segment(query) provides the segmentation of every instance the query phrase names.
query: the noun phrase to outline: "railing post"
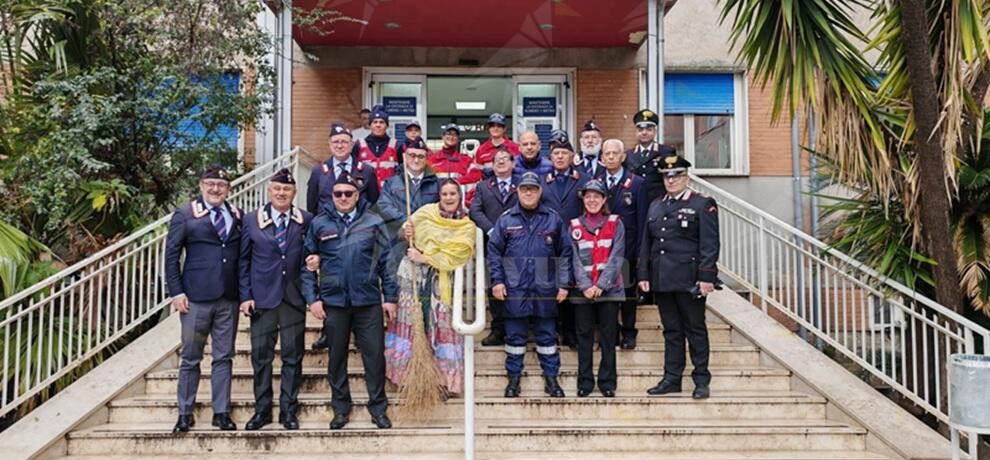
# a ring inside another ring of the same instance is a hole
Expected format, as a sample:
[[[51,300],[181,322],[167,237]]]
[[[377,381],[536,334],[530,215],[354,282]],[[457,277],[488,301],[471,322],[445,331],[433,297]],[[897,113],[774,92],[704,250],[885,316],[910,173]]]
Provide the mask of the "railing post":
[[[473,285],[475,314],[472,323],[465,323],[463,319],[463,312],[465,277],[464,273],[465,267],[458,268],[455,272],[454,280],[453,311],[452,325],[455,331],[463,335],[464,339],[464,439],[465,459],[473,460],[475,443],[474,428],[474,336],[484,330],[486,320],[485,311],[485,290],[484,237],[482,232],[479,228],[476,232],[476,245],[474,265],[474,281]]]
[[[759,287],[762,312],[768,313],[767,295],[768,291],[767,281],[768,275],[766,239],[766,235],[764,218],[760,215],[759,220],[759,232],[757,240],[758,248],[758,258],[757,263],[759,267]]]

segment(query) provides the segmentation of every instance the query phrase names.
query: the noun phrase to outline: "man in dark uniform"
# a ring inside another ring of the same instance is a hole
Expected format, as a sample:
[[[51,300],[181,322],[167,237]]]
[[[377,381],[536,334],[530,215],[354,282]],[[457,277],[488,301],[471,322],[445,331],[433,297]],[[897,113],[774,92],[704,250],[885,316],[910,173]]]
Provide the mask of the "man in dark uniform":
[[[519,397],[520,383],[529,332],[532,327],[536,343],[536,350],[545,380],[545,392],[552,397],[565,397],[557,378],[560,365],[556,328],[557,304],[566,299],[571,278],[572,248],[567,226],[560,216],[540,200],[543,184],[537,175],[531,172],[521,175],[517,190],[519,203],[501,216],[491,231],[487,259],[491,272],[492,291],[495,298],[506,301],[505,340],[506,359],[505,363],[508,376],[505,397]]]
[[[711,198],[697,194],[688,189],[689,178],[687,173],[690,163],[681,157],[669,157],[664,159],[663,173],[667,192],[664,197],[653,201],[650,206],[640,252],[641,263],[638,268],[639,286],[645,292],[652,292],[661,316],[665,346],[663,380],[647,391],[649,395],[659,395],[681,391],[681,379],[685,364],[684,342],[686,337],[694,369],[692,375],[695,385],[693,399],[709,398],[711,374],[708,369],[709,343],[705,317],[706,296],[714,290],[718,281],[716,265],[719,253],[719,227],[716,202]]]
[[[508,149],[503,148],[496,152],[493,166],[494,176],[479,184],[475,198],[471,201],[470,218],[485,234],[485,245],[489,239],[491,231],[499,217],[506,211],[515,206],[518,201],[516,190],[517,176],[513,176],[513,155]],[[504,301],[491,297],[489,303],[492,319],[490,334],[482,340],[482,345],[487,346],[504,345],[505,325]]]
[[[648,199],[652,200],[665,194],[663,178],[659,174],[658,170],[663,167],[662,161],[667,157],[677,155],[676,149],[671,146],[656,143],[657,127],[661,120],[658,114],[648,109],[643,109],[635,114],[633,120],[637,130],[637,146],[626,152],[626,160],[624,168],[646,179]]]
[[[202,174],[199,186],[201,194],[192,201],[177,208],[171,218],[165,248],[165,276],[173,308],[180,313],[182,347],[177,392],[179,416],[172,433],[186,433],[194,423],[193,412],[200,379],[200,366],[207,337],[210,337],[212,351],[211,390],[213,416],[212,425],[224,430],[236,430],[236,426],[229,416],[232,363],[238,318],[238,262],[242,215],[241,210],[226,202],[230,187],[229,174],[221,167],[210,167]],[[180,268],[180,259],[184,249],[186,258]]]
[[[299,275],[302,262],[303,238],[312,218],[312,214],[294,207],[292,203],[296,195],[296,180],[288,169],[282,169],[273,176],[268,188],[270,203],[247,215],[244,221],[240,250],[239,268],[241,312],[251,319],[251,359],[254,377],[255,413],[245,427],[248,430],[257,430],[272,422],[272,367],[277,339],[281,338],[281,382],[279,422],[288,430],[299,429],[299,422],[296,413],[298,406],[298,393],[302,378],[306,305],[302,296]]]
[[[343,173],[347,173],[358,181],[360,192],[369,203],[374,204],[378,201],[379,193],[378,185],[375,179],[375,169],[371,165],[357,160],[352,154],[352,149],[354,144],[351,133],[343,124],[335,123],[330,126],[329,145],[332,156],[312,169],[307,186],[307,211],[313,214],[318,213],[322,208],[322,204],[332,202],[331,195],[333,185],[337,177]]]
[[[379,200],[379,189],[374,167],[365,162],[360,161],[351,153],[354,145],[351,133],[343,124],[335,123],[331,125],[329,143],[332,157],[318,165],[314,166],[307,184],[307,211],[313,214],[317,214],[326,208],[326,204],[332,204],[332,191],[334,183],[342,175],[349,175],[358,186],[359,192],[366,201],[373,205]],[[328,345],[325,330],[312,345],[313,350],[327,349]]]
[[[382,218],[370,210],[371,205],[358,194],[357,184],[346,174],[337,179],[333,189],[333,203],[325,205],[324,211],[314,219],[305,237],[305,252],[320,255],[320,274],[302,269],[303,294],[314,317],[324,322],[330,344],[329,350],[328,375],[332,395],[331,406],[335,415],[329,425],[332,430],[342,429],[348,422],[353,403],[350,393],[347,368],[349,339],[353,331],[362,359],[369,402],[367,406],[373,422],[379,428],[391,428],[391,423],[386,413],[388,402],[385,390],[384,318],[394,318],[397,307],[398,289],[393,272],[386,270],[385,255],[389,247],[389,239]]]
[[[588,120],[585,124],[579,138],[581,153],[575,157],[575,164],[593,179],[602,180],[605,173],[605,168],[602,163],[601,152],[603,147],[602,142],[603,141],[600,128],[593,120]]]
[[[621,217],[625,232],[625,251],[624,256],[626,264],[623,270],[624,280],[628,280],[625,289],[626,300],[620,306],[622,340],[619,345],[623,349],[634,349],[636,345],[637,330],[635,326],[638,297],[637,286],[633,282],[638,261],[641,232],[645,227],[649,203],[644,179],[628,171],[622,166],[625,159],[624,146],[619,139],[610,139],[603,142],[602,153],[605,173],[602,178],[608,192],[608,205],[611,212]]]
[[[551,152],[550,157],[554,169],[543,178],[544,192],[541,199],[543,204],[556,211],[566,223],[582,214],[584,206],[578,192],[591,178],[578,167],[574,165],[574,152],[566,132],[562,130],[556,130],[551,134],[550,143]],[[567,299],[561,304],[559,319],[563,345],[573,349],[577,347],[576,326],[574,312]]]

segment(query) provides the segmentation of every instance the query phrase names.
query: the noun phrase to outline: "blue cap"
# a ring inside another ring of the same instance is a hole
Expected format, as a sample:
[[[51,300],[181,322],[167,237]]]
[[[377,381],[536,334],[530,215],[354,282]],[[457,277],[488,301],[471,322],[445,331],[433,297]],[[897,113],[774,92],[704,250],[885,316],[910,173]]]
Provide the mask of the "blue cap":
[[[529,171],[522,174],[518,183],[516,187],[530,186],[534,186],[538,188],[542,189],[542,182],[539,176],[533,172]]]
[[[486,125],[496,124],[506,126],[506,117],[499,113],[492,113],[489,117]]]
[[[457,132],[458,136],[460,133],[460,127],[455,123],[448,123],[450,124],[445,124],[441,126],[441,134],[445,134],[449,131],[453,130],[453,131]]]
[[[383,105],[376,105],[372,107],[372,108],[368,118],[368,122],[370,123],[377,119],[382,119],[388,124],[389,120],[389,116]]]
[[[599,193],[603,196],[607,197],[608,196],[606,188],[600,180],[594,179],[585,183],[579,190],[579,194],[583,196],[585,192],[590,191]]]
[[[418,120],[413,120],[409,122],[406,125],[405,129],[408,130],[410,126],[411,127],[414,126],[422,130],[422,128]]]

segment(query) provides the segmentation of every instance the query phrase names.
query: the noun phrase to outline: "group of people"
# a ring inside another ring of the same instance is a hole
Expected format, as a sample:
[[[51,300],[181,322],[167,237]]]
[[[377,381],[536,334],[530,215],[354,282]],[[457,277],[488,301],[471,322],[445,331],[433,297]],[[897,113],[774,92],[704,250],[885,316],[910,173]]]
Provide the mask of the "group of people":
[[[331,388],[332,430],[346,426],[353,408],[347,366],[351,337],[362,360],[371,421],[379,428],[391,428],[384,380],[395,382],[407,405],[444,399],[463,391],[463,338],[452,326],[453,272],[474,257],[477,228],[483,232],[489,279],[490,334],[481,342],[487,346],[505,346],[506,397],[520,396],[524,357],[532,333],[548,396],[561,397],[559,342],[578,350],[577,395],[585,398],[597,388],[604,397],[613,397],[617,389],[616,348],[636,348],[636,309],[642,298],[659,306],[665,343],[664,376],[648,393],[658,395],[680,391],[687,341],[693,366],[694,398],[709,397],[708,345],[704,297],[717,287],[718,221],[715,201],[688,190],[690,163],[669,147],[655,142],[659,114],[645,109],[634,115],[638,144],[628,151],[619,139],[603,140],[599,126],[591,120],[583,126],[577,153],[564,130],[554,130],[549,139],[549,156],[541,155],[542,141],[534,131],[521,133],[518,145],[506,137],[506,117],[492,113],[487,125],[490,136],[471,157],[460,152],[460,128],[453,123],[442,127],[443,148],[430,153],[417,122],[400,145],[387,134],[388,114],[378,105],[368,111],[368,135],[356,140],[345,124],[331,124],[329,137],[330,158],[313,168],[306,188],[306,211],[294,206],[297,182],[290,170],[277,171],[268,185],[269,203],[247,214],[227,201],[231,177],[222,167],[210,167],[201,176],[198,196],[174,212],[167,237],[165,273],[173,307],[180,313],[182,344],[178,388],[178,417],[173,433],[187,432],[195,422],[193,415],[204,347],[209,336],[212,350],[211,393],[214,425],[225,431],[238,429],[230,416],[231,368],[239,313],[250,319],[255,412],[244,428],[255,431],[273,422],[272,373],[276,342],[281,342],[281,385],[278,421],[287,429],[296,429],[307,309],[324,326],[314,348],[329,350],[327,376]],[[596,327],[601,357],[596,379],[593,366]]]

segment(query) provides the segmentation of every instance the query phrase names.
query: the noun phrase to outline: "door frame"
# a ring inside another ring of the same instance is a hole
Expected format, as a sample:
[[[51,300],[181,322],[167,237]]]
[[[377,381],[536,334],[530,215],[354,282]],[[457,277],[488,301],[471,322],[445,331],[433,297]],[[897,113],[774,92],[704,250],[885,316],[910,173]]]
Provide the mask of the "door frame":
[[[576,107],[576,67],[488,67],[484,68],[444,67],[362,67],[362,107],[370,107],[373,101],[373,89],[375,81],[404,81],[400,78],[423,78],[423,118],[420,122],[426,124],[428,115],[426,105],[427,99],[425,79],[430,76],[496,76],[512,78],[513,110],[517,108],[517,83],[541,82],[554,83],[549,79],[555,76],[559,77],[558,83],[563,83],[563,102],[566,108],[562,113],[562,127],[574,136]],[[517,129],[513,129],[514,138],[520,134]]]

